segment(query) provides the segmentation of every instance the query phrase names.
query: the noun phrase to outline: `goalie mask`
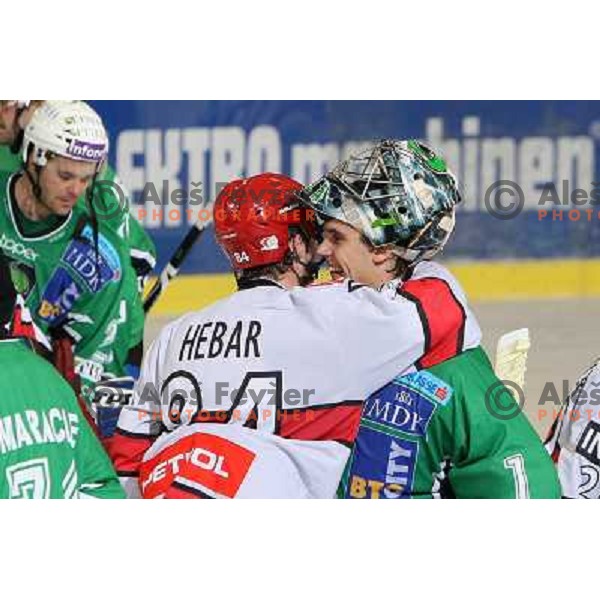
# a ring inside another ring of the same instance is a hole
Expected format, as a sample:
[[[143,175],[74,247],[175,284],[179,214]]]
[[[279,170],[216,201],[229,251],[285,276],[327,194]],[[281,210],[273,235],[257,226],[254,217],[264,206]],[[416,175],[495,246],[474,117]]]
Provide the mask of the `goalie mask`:
[[[315,237],[316,231],[314,213],[308,209],[294,196],[303,186],[286,175],[267,173],[244,179],[234,180],[224,187],[217,198],[214,209],[214,221],[217,241],[228,257],[235,270],[243,270],[280,263],[288,256],[289,250],[290,230],[296,228],[307,240]]]
[[[454,177],[448,169],[444,160],[423,142],[412,140],[406,141],[384,140],[344,161],[323,177],[302,190],[299,197],[323,218],[334,218],[356,228],[376,247],[393,245],[396,254],[410,264],[432,257],[443,248],[454,228],[454,208],[462,200]]]

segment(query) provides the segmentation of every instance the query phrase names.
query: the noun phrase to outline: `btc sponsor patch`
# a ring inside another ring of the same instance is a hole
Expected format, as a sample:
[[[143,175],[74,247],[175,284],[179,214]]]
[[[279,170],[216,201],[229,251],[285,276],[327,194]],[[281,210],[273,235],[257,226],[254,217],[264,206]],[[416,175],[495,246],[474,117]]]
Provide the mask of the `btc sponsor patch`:
[[[416,442],[392,437],[380,431],[362,428],[348,470],[346,497],[358,499],[394,499],[409,498],[412,490],[418,451],[418,446]]]

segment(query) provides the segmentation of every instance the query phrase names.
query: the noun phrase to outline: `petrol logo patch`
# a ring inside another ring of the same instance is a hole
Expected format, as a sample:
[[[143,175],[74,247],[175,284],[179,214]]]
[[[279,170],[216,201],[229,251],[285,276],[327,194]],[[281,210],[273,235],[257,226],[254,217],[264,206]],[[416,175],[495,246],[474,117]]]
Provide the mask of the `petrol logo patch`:
[[[143,498],[155,498],[162,495],[168,495],[173,484],[183,485],[190,490],[195,490],[199,497],[220,497],[233,498],[244,480],[256,456],[253,452],[224,438],[204,433],[194,433],[178,440],[165,448],[154,457],[141,465],[140,480]]]

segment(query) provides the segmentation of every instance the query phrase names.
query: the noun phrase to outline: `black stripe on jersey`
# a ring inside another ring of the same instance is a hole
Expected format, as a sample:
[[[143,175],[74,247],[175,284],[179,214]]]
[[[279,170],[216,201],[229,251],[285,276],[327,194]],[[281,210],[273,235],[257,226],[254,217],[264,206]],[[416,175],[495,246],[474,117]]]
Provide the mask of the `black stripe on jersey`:
[[[258,277],[256,278],[249,278],[242,277],[240,281],[239,279],[237,283],[239,291],[260,287],[270,286],[273,287],[277,287],[281,289],[284,289],[282,285],[276,282],[271,280]]]
[[[402,275],[401,278],[402,282],[405,282],[412,278],[415,268],[416,265],[412,265],[414,266],[409,266]]]
[[[348,283],[348,292],[351,293],[365,287],[367,287],[363,284],[357,283],[353,280],[349,280]]]
[[[125,471],[117,470],[116,472],[119,477],[127,477],[138,478],[140,473],[138,472],[140,471]]]
[[[460,327],[457,334],[457,355],[463,352],[465,334],[467,317],[465,309],[462,302],[459,301],[449,283],[445,282],[450,293],[453,298],[460,309],[462,315],[462,319]]]
[[[280,412],[283,415],[290,413],[297,413],[305,411],[322,410],[327,410],[338,407],[345,406],[351,406],[364,403],[364,400],[359,399],[354,400],[348,400],[341,402],[337,403],[333,403],[314,405],[299,407],[295,408],[281,409]]]
[[[414,303],[416,307],[422,326],[424,334],[424,351],[419,359],[414,363],[417,369],[422,369],[421,361],[429,352],[431,348],[431,341],[432,337],[426,313],[419,299],[410,293],[400,288],[397,292],[398,295],[403,297],[409,301]]]
[[[194,495],[202,499],[217,499],[213,496],[211,496],[195,488],[186,485],[178,481],[173,481],[170,487],[173,487]]]
[[[349,442],[342,440],[329,440],[327,441],[332,441],[341,445],[345,447],[350,450],[352,450],[354,446],[354,442]]]

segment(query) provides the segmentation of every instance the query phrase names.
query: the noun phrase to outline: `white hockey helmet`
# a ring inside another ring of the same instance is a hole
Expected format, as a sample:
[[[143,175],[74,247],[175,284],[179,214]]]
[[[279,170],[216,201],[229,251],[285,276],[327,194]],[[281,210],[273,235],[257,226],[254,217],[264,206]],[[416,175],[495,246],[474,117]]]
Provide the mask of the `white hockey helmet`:
[[[22,160],[26,163],[30,149],[34,151],[34,163],[40,167],[44,167],[52,154],[61,156],[80,161],[94,162],[99,170],[108,153],[109,142],[105,128],[100,117],[89,105],[82,101],[45,101],[34,113],[29,123],[25,128],[22,152]]]

